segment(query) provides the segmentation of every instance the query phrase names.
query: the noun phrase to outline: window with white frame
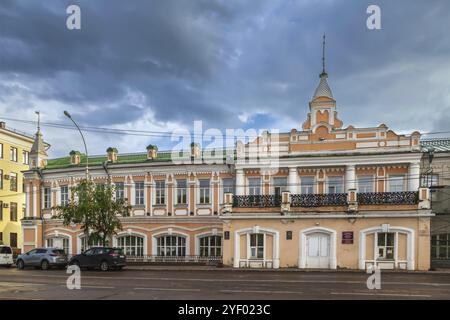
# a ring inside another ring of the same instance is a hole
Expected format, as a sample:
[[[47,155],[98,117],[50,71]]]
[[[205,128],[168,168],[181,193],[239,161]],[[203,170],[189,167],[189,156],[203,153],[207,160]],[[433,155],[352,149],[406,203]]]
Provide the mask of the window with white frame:
[[[300,184],[301,186],[301,194],[313,194],[314,192],[314,177],[310,176],[304,176],[302,177],[301,178]]]
[[[430,188],[431,187],[438,186],[439,184],[439,175],[437,174],[423,174],[421,177],[421,186]],[[413,179],[414,177],[410,178]]]
[[[156,205],[164,205],[165,203],[165,181],[161,180],[155,182],[155,201]]]
[[[186,179],[178,179],[176,180],[177,192],[176,190],[177,196],[176,198],[177,202],[175,203],[180,204],[187,204],[187,183]]]
[[[370,175],[363,175],[357,177],[357,184],[358,192],[363,193],[370,193],[374,192],[374,176]]]
[[[250,258],[253,259],[263,259],[264,257],[264,234],[250,234]]]
[[[3,189],[3,171],[4,170],[0,169],[0,189]]]
[[[395,233],[378,233],[377,236],[377,245],[378,259],[383,260],[393,260],[394,258],[395,242]]]
[[[210,236],[205,236],[200,238],[199,245],[199,249],[200,256],[221,256],[222,254],[222,237],[220,236],[216,236],[212,235]]]
[[[249,177],[248,182],[249,195],[253,196],[257,195],[261,195],[261,179],[259,178],[250,178]]]
[[[62,206],[64,206],[68,205],[69,201],[69,187],[66,185],[60,187],[61,203]]]
[[[136,182],[135,185],[135,205],[144,205],[145,201],[144,203],[144,182]]]
[[[117,238],[117,247],[121,248],[124,251],[125,255],[132,256],[143,256],[144,254],[144,238],[139,236],[129,235],[125,236],[121,236]]]
[[[18,158],[17,152],[17,148],[13,147],[10,147],[10,160],[16,162],[18,161],[17,156]]]
[[[343,177],[341,176],[329,176],[328,178],[327,176],[328,192],[330,194],[342,193],[343,191]]]
[[[22,160],[23,164],[24,164],[28,165],[29,163],[29,152],[24,150],[22,153],[23,159],[22,158],[23,162]]]
[[[44,208],[47,209],[51,208],[52,205],[51,200],[51,188],[49,187],[44,187],[43,191],[44,195]]]
[[[54,238],[49,238],[46,240],[47,244],[46,247],[49,248],[56,248],[63,249],[66,254],[70,253],[69,252],[69,238],[63,237],[52,237]]]
[[[208,179],[203,179],[199,180],[199,203],[202,204],[209,204],[210,202],[210,180]]]
[[[186,256],[186,238],[183,236],[165,235],[167,236],[163,236],[157,237],[157,256]]]
[[[115,196],[117,200],[123,199],[125,198],[125,194],[124,183],[122,182],[116,182],[114,187],[115,189]]]
[[[87,250],[92,247],[101,246],[100,240],[99,239],[95,240],[91,240],[91,241],[90,245],[88,242],[88,238],[86,236],[82,236],[84,237],[81,237],[81,252],[83,252]]]
[[[223,201],[225,201],[224,195],[227,193],[232,193],[234,196],[235,192],[235,183],[234,179],[230,178],[224,178],[226,179],[222,179],[223,198]]]
[[[3,145],[4,144],[0,143],[0,159],[4,158],[3,157]]]
[[[17,173],[11,172],[9,177],[10,179],[10,191],[18,191],[18,182]]]
[[[405,176],[403,175],[390,175],[388,181],[388,191],[391,192],[401,192],[405,191]]]
[[[285,177],[277,177],[273,179],[274,193],[277,196],[281,196],[283,192],[288,190],[287,183],[287,178]]]

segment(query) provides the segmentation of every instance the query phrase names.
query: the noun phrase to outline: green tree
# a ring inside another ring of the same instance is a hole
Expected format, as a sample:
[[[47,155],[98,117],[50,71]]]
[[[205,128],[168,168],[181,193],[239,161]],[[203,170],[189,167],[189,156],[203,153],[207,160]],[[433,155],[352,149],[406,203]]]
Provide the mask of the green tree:
[[[98,241],[101,245],[107,245],[109,241],[118,230],[122,230],[122,225],[119,217],[128,216],[130,207],[127,203],[127,199],[115,199],[114,194],[114,188],[110,184],[104,185],[95,183],[89,180],[83,180],[76,186],[71,188],[71,199],[67,204],[56,207],[58,213],[54,218],[62,219],[65,226],[73,224],[79,224],[81,229],[85,235],[89,245]]]

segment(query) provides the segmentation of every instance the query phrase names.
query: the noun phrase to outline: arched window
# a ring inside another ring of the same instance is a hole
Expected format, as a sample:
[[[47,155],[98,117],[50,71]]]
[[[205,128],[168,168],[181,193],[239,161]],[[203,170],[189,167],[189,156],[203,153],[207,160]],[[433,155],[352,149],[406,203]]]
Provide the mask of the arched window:
[[[132,256],[143,256],[144,254],[144,238],[142,237],[132,235],[128,235],[126,236],[122,236],[117,238],[117,247],[118,247],[124,250],[125,255]]]
[[[183,236],[172,236],[166,235],[168,236],[161,236],[157,238],[157,256],[186,256],[186,238]]]
[[[100,242],[99,240],[95,241],[93,241],[89,246],[86,235],[85,237],[84,235],[82,238],[81,236],[81,252],[83,252],[90,248],[91,247],[101,246]]]
[[[220,236],[205,236],[200,238],[199,249],[200,256],[221,256],[222,254],[222,237]]]
[[[46,245],[49,248],[58,248],[63,249],[66,254],[69,254],[69,238],[65,237],[54,237],[50,238],[47,238]]]

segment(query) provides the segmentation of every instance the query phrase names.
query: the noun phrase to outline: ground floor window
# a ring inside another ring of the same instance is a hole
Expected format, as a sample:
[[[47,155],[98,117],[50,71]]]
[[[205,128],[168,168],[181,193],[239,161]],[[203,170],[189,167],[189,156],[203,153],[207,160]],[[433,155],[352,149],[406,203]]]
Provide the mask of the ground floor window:
[[[69,238],[54,237],[52,238],[48,238],[47,241],[47,247],[52,248],[56,248],[63,249],[66,254],[70,253],[69,252]]]
[[[88,243],[87,238],[86,236],[85,236],[81,238],[81,252],[83,252],[89,249],[90,247],[101,246],[101,244],[99,240],[95,241],[91,241],[91,244]]]
[[[162,236],[157,238],[157,256],[186,256],[186,238],[183,236]]]
[[[200,256],[221,256],[222,254],[221,249],[222,251],[222,237],[220,236],[206,236],[201,238],[200,239]]]
[[[377,245],[378,259],[383,260],[393,260],[394,258],[395,240],[395,233],[378,233],[377,236]]]
[[[437,235],[432,235],[431,242],[431,258],[434,259],[450,259],[450,234],[439,234]]]
[[[145,238],[137,236],[130,235],[126,236],[122,236],[117,238],[117,247],[122,248],[125,254],[125,255],[132,256],[140,256],[144,255],[144,239]]]
[[[264,257],[264,234],[251,234],[250,237],[250,258],[253,259],[263,259]]]

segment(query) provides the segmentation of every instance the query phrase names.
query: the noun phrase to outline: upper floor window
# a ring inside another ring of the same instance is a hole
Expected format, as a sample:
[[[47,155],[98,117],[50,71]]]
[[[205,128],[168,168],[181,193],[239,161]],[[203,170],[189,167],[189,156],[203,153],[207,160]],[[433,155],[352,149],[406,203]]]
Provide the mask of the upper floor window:
[[[51,208],[51,188],[49,187],[44,187],[43,191],[44,193],[44,208],[46,209]]]
[[[203,180],[199,180],[199,184],[200,200],[200,204],[209,204],[210,202],[210,180],[208,179],[201,179]]]
[[[0,189],[3,189],[3,170],[0,169]]]
[[[421,177],[421,186],[431,188],[429,187],[438,186],[439,184],[439,175],[437,174],[423,174]],[[412,179],[414,178],[413,176]]]
[[[138,205],[144,205],[144,182],[136,182],[135,185],[135,204]]]
[[[236,194],[235,193],[235,184],[234,179],[230,178],[224,178],[226,179],[222,179],[223,194],[228,193]],[[225,200],[224,198],[223,201]]]
[[[280,178],[275,178],[273,179],[274,189],[274,194],[277,196],[281,196],[281,195],[283,191],[287,191],[287,178],[283,177],[278,177]]]
[[[3,219],[3,201],[0,201],[0,221],[4,220]]]
[[[155,201],[157,205],[164,205],[165,203],[165,181],[156,181],[155,184],[155,194],[156,198]]]
[[[4,144],[0,143],[0,159],[4,158],[3,157],[3,145]]]
[[[15,202],[11,202],[10,205],[10,221],[17,221],[17,214],[18,204]]]
[[[24,150],[22,153],[23,159],[23,164],[24,164],[28,165],[29,163],[29,152]]]
[[[13,147],[10,147],[10,160],[15,162],[19,161],[17,159],[17,148]]]
[[[10,191],[17,191],[18,186],[17,175],[16,173],[11,172],[10,175]]]
[[[388,186],[388,191],[391,192],[403,192],[405,188],[404,186],[405,184],[405,179],[404,175],[391,175],[390,177],[389,175]]]
[[[343,177],[341,176],[329,176],[327,180],[328,180],[328,192],[329,194],[342,193],[343,191]]]
[[[186,179],[178,179],[180,180],[176,180],[177,190],[177,196],[176,201],[177,199],[177,204],[187,204],[187,184]]]
[[[69,189],[67,185],[63,185],[65,186],[61,186],[61,205],[64,206],[68,204],[69,200]]]
[[[117,200],[122,199],[124,199],[124,194],[125,196],[124,189],[124,183],[122,182],[118,182],[116,183],[115,184],[115,196]]]
[[[313,194],[314,192],[314,177],[308,176],[304,177],[301,177],[301,194]]]
[[[250,178],[248,179],[249,187],[249,195],[260,195],[261,193],[261,179],[259,178]]]
[[[374,177],[370,175],[367,175],[363,176],[358,176],[357,180],[357,184],[358,192],[363,193],[370,193],[374,192]]]

